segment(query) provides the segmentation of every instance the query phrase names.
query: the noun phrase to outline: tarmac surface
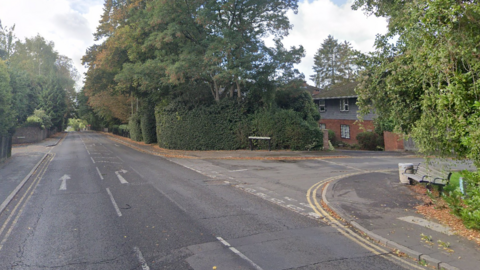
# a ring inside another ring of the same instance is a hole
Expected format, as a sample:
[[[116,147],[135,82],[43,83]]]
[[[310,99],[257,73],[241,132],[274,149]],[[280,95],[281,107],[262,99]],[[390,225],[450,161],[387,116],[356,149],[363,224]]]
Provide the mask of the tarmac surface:
[[[375,240],[369,244],[372,250],[392,252],[397,250],[413,258],[412,263],[403,265],[408,269],[421,268],[420,264],[427,263],[437,269],[477,269],[480,263],[479,246],[473,242],[456,235],[448,228],[433,221],[424,220],[422,216],[416,213],[414,207],[423,202],[417,201],[410,189],[398,181],[398,163],[410,162],[414,163],[423,162],[422,158],[409,153],[358,151],[267,151],[263,150],[217,151],[174,151],[134,142],[117,136],[106,134],[116,148],[127,146],[141,152],[156,155],[206,177],[203,181],[206,186],[231,186],[304,216],[320,221],[322,225],[318,229],[306,228],[287,232],[292,237],[296,237],[305,241],[316,233],[321,235],[328,231],[329,225],[343,230],[349,234],[348,228],[351,227]],[[12,158],[0,165],[0,204],[5,201],[39,162],[62,137],[36,144],[14,147]],[[260,243],[257,249],[244,250],[255,261],[268,266],[262,269],[287,269],[281,267],[289,263],[295,269],[305,261],[312,260],[309,269],[316,269],[314,260],[305,253],[293,253],[286,257],[287,261],[266,261],[255,255],[263,253]],[[200,257],[208,255],[200,251],[206,249],[219,250],[215,244],[190,246],[196,255],[188,259],[190,264],[201,268],[205,261]],[[261,238],[230,237],[229,243],[235,246],[245,247],[266,239]],[[337,225],[322,209],[322,205],[310,202],[317,199],[324,202],[335,215],[343,219],[342,225]],[[348,269],[358,268],[364,261],[349,260],[343,265],[335,263],[326,267],[333,269],[343,268]],[[261,236],[277,240],[282,238],[281,233]],[[437,245],[438,240],[449,244],[449,252]],[[325,239],[332,247],[336,245],[333,239]],[[176,211],[174,217],[183,223],[181,216]],[[145,174],[145,170],[140,170],[137,175]],[[425,241],[424,234],[432,241]],[[375,242],[380,242],[379,247],[375,247]],[[244,265],[241,261],[233,264]],[[281,246],[288,243],[276,243]],[[277,250],[279,246],[269,248]],[[378,260],[378,266],[384,264]],[[316,188],[318,193],[311,193]],[[327,259],[326,255],[318,256]]]

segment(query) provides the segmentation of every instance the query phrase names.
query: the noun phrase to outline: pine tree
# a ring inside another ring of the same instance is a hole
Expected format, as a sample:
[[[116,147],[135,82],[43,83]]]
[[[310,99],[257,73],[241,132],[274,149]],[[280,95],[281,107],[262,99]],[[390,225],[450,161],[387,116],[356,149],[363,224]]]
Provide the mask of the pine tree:
[[[315,82],[315,86],[321,88],[327,88],[338,83],[341,83],[353,81],[355,76],[354,53],[355,52],[352,48],[350,43],[346,41],[340,43],[333,36],[329,35],[321,45],[314,57],[314,65],[313,69],[315,74],[310,77]]]

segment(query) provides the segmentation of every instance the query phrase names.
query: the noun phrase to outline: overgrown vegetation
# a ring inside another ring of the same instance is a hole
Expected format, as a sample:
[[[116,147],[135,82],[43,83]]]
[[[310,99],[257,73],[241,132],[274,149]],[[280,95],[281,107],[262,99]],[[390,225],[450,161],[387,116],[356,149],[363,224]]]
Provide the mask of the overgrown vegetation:
[[[50,129],[53,125],[50,116],[46,114],[44,110],[35,110],[33,114],[27,118],[23,126],[31,126],[38,127],[42,129]]]

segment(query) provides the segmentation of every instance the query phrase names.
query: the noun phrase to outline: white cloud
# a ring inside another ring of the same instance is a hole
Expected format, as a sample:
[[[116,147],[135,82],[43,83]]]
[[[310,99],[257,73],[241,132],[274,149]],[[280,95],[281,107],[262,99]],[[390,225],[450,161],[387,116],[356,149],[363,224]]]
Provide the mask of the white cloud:
[[[51,0],[47,1],[29,0],[0,0],[0,19],[3,25],[11,26],[15,24],[15,35],[21,40],[32,37],[39,34],[49,41],[53,41],[57,52],[72,59],[76,68],[82,76],[78,82],[78,86],[82,85],[83,78],[83,74],[86,70],[81,64],[81,58],[89,46],[93,45],[93,35],[101,15],[103,6],[103,0]]]
[[[51,0],[47,1],[31,0],[0,0],[0,20],[6,26],[16,25],[15,34],[20,39],[34,36],[38,33],[46,39],[55,43],[55,47],[58,52],[71,58],[82,77],[78,85],[82,85],[83,74],[86,70],[81,64],[81,58],[88,47],[94,44],[93,36],[102,12],[103,0]],[[354,0],[348,0],[346,4],[339,6],[328,0],[320,0],[308,1],[299,2],[299,12],[295,15],[291,11],[288,15],[294,27],[284,41],[286,47],[302,45],[306,48],[306,56],[298,67],[300,71],[304,73],[307,79],[312,74],[313,56],[325,38],[330,34],[340,41],[346,40],[351,42],[353,47],[364,52],[372,50],[375,34],[386,32],[386,20],[373,17],[366,17],[362,11],[353,11],[350,7]],[[342,0],[332,0],[338,3]]]
[[[297,67],[300,71],[304,73],[307,81],[312,74],[313,58],[321,44],[328,35],[332,35],[340,41],[348,41],[352,44],[353,48],[365,52],[372,51],[376,34],[387,32],[387,23],[384,18],[368,17],[361,11],[355,11],[350,8],[354,0],[348,0],[343,6],[337,6],[329,0],[315,0],[310,2],[306,1],[299,3],[298,15],[291,12],[288,13],[288,17],[294,26],[289,35],[282,41],[286,47],[303,45],[306,51],[306,56]]]

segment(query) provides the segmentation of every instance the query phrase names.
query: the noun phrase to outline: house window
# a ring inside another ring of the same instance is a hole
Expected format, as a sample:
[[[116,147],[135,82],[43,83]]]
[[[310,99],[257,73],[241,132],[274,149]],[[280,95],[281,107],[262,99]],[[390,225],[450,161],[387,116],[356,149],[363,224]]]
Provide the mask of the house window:
[[[349,106],[348,99],[346,98],[342,99],[340,101],[340,111],[349,111]]]
[[[326,110],[325,100],[323,99],[321,100],[319,100],[319,112],[325,112]]]
[[[350,139],[350,130],[349,125],[341,125],[341,138]]]
[[[326,129],[326,124],[322,123],[320,123],[319,126],[320,129],[322,130]]]

